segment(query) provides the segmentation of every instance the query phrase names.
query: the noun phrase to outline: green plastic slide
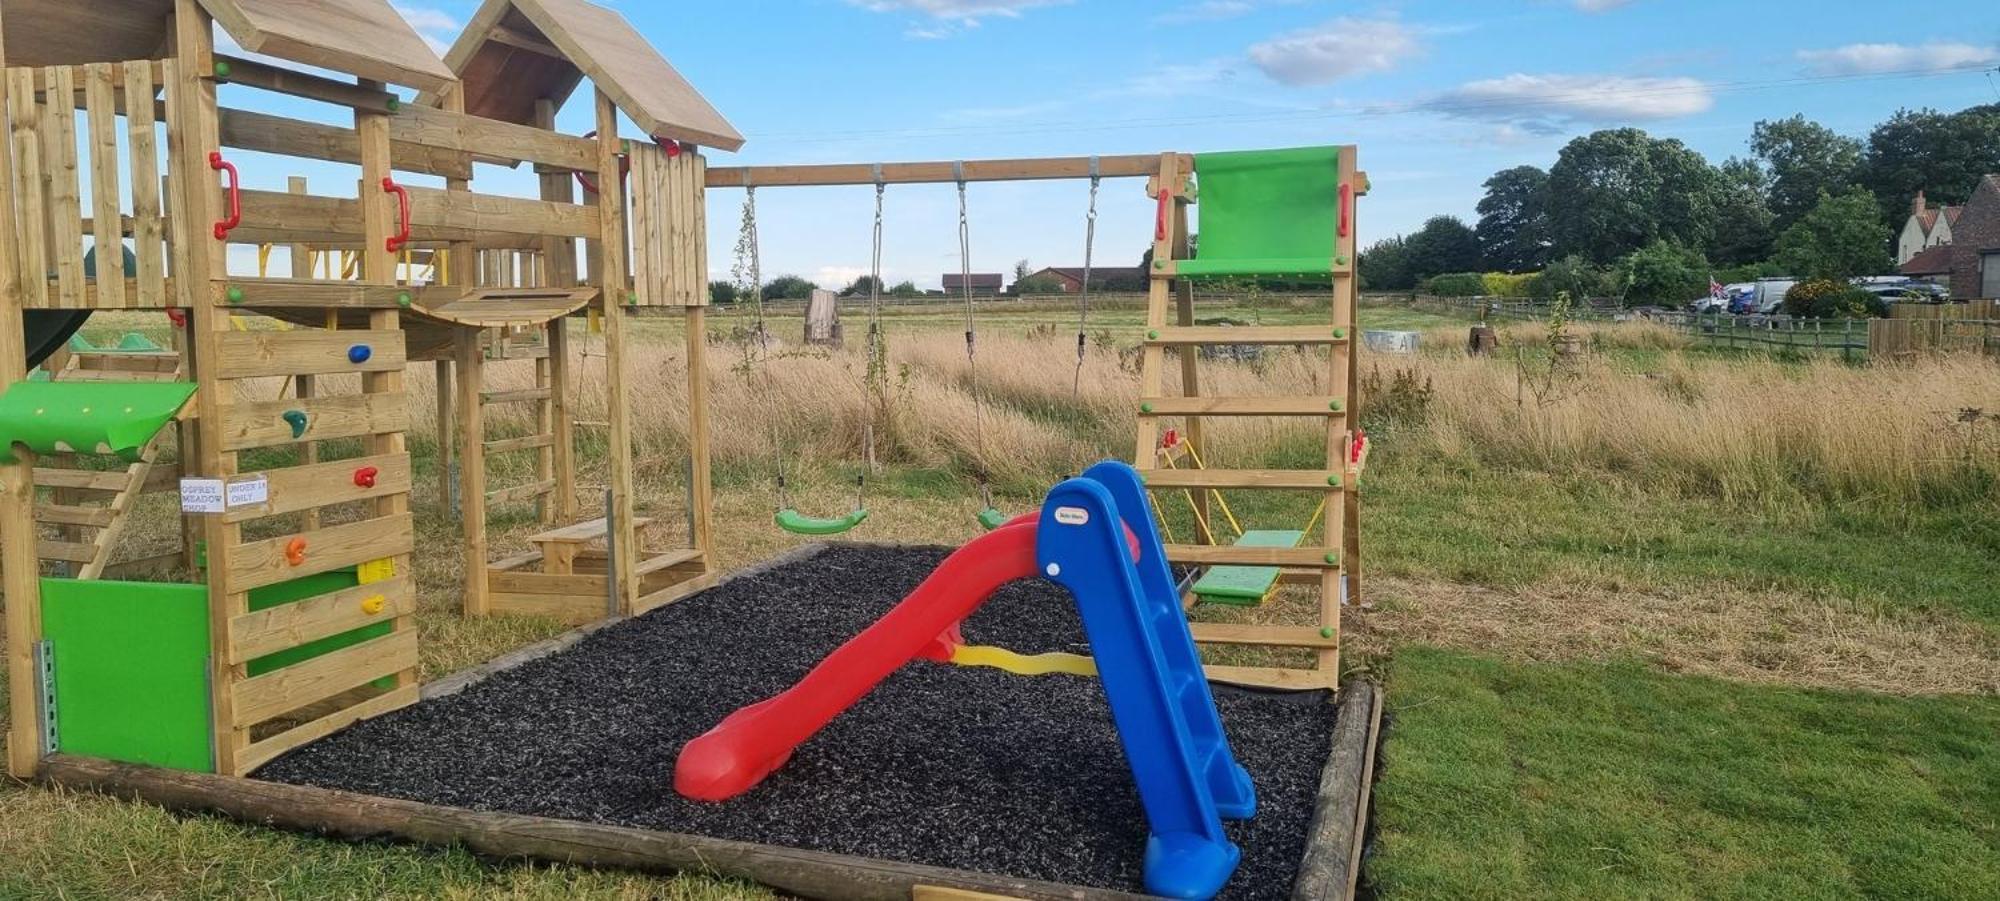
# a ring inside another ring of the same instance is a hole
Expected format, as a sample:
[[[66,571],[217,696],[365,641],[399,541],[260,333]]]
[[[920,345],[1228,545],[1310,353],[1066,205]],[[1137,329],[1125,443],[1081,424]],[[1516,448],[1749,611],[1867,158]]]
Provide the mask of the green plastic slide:
[[[1226,565],[1210,567],[1193,586],[1194,593],[1203,601],[1241,606],[1257,606],[1271,592],[1280,574],[1280,568],[1275,566],[1254,566]],[[1296,547],[1304,538],[1305,532],[1292,530],[1251,530],[1244,532],[1234,545],[1240,547]]]
[[[175,416],[197,389],[194,384],[174,382],[48,382],[26,381],[14,383],[0,394],[0,449],[18,442],[37,453],[110,454],[128,461],[137,461],[145,445]],[[12,454],[0,454],[0,461],[12,460]]]
[[[1338,267],[1335,252],[1340,215],[1339,147],[1312,147],[1287,149],[1197,154],[1199,237],[1195,258],[1176,262],[1178,275],[1196,279],[1244,276],[1300,277],[1328,275]]]

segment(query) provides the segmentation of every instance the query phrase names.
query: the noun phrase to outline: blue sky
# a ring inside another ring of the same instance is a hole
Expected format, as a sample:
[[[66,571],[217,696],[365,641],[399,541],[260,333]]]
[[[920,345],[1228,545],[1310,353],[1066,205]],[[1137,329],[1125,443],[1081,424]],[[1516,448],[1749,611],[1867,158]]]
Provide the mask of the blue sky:
[[[1719,0],[1410,0],[1365,4],[1278,0],[817,0],[711,4],[622,1],[617,6],[749,139],[740,154],[711,151],[711,164],[883,161],[1237,149],[1354,142],[1374,185],[1360,212],[1363,242],[1413,229],[1433,213],[1471,217],[1484,178],[1518,163],[1547,167],[1566,140],[1595,128],[1631,125],[1685,142],[1714,161],[1745,154],[1752,122],[1800,113],[1856,137],[1900,107],[1960,108],[1999,100],[2000,38],[2000,18],[1989,0],[1935,0],[1918,15],[1902,15],[1873,0],[1726,2]],[[793,272],[832,286],[866,270],[872,188],[767,189],[758,195],[766,277]],[[1080,264],[1086,187],[1081,183],[971,186],[973,269],[1002,272],[1023,258],[1038,266]],[[885,278],[932,286],[957,265],[956,200],[952,186],[897,186],[888,193]],[[1136,180],[1106,182],[1097,256],[1106,265],[1135,265],[1149,238],[1149,207]],[[469,0],[401,0],[404,16],[435,43],[448,43],[478,4]],[[726,278],[743,192],[718,190],[710,196],[711,272]],[[532,191],[526,172],[482,169],[474,188],[505,193]],[[590,128],[587,102],[573,102],[558,122],[566,131]]]

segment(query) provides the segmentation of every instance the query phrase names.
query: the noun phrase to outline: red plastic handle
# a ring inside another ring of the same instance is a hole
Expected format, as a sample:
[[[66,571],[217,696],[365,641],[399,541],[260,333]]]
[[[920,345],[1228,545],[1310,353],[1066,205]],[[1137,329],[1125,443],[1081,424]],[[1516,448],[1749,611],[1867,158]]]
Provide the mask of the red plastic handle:
[[[1173,197],[1171,189],[1163,185],[1158,192],[1158,203],[1156,219],[1156,241],[1167,241],[1169,236],[1169,216]]]
[[[1353,188],[1351,183],[1342,183],[1339,187],[1339,205],[1338,236],[1344,238],[1349,236],[1351,229],[1351,217],[1353,198]]]
[[[241,224],[242,217],[240,187],[240,174],[235,166],[225,160],[219,151],[211,151],[208,157],[209,164],[212,170],[226,172],[228,176],[228,217],[215,223],[213,233],[215,240],[226,240],[229,232]]]
[[[381,182],[384,192],[398,195],[399,229],[396,234],[389,237],[386,242],[387,250],[392,253],[401,250],[411,239],[411,221],[410,198],[407,189],[395,183],[391,177],[385,176]]]
[[[579,184],[587,194],[596,195],[600,193],[598,183],[596,179],[582,171],[575,171],[574,175]],[[621,180],[629,174],[631,162],[628,154],[619,154]],[[595,139],[599,133],[593,130],[585,133],[582,137],[586,139]]]

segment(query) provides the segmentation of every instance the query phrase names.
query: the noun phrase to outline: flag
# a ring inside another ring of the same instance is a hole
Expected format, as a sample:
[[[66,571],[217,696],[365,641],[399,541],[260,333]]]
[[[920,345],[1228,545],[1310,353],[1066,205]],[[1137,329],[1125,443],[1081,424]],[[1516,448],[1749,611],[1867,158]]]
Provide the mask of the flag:
[[[1724,296],[1724,286],[1711,277],[1709,289],[1711,297],[1719,299]]]

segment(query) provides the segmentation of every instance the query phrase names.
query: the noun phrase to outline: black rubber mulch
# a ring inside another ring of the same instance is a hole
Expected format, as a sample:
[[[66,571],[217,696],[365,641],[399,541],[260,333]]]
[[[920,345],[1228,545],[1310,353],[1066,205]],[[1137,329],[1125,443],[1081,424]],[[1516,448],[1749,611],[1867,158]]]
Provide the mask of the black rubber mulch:
[[[271,763],[257,777],[446,805],[691,833],[1109,888],[1138,890],[1145,829],[1140,807],[1098,682],[1061,676],[1034,678],[919,661],[905,667],[802,747],[786,766],[744,797],[717,806],[685,801],[671,787],[674,758],[681,745],[736,709],[789,687],[816,662],[899,600],[943,559],[945,549],[839,548],[736,581],[592,635],[569,649],[502,673],[459,693],[365,722]],[[1303,850],[1320,771],[1329,751],[1334,712],[1323,693],[1274,694],[1219,690],[1217,700],[1234,748],[1256,783],[1261,810],[1253,820],[1228,825],[1245,856],[1225,898],[1286,897]],[[1005,587],[964,626],[968,640],[1027,652],[1086,649],[1074,606],[1063,589],[1029,580]]]

